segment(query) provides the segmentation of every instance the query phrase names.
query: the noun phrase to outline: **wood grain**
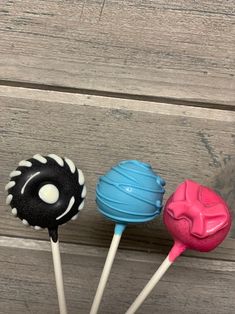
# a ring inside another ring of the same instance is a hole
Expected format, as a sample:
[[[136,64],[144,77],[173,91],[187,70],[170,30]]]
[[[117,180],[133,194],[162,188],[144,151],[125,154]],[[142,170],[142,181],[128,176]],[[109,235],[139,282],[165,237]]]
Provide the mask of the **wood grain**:
[[[234,24],[234,1],[181,1],[128,0],[124,1],[116,0],[105,1],[101,0],[60,1],[50,0],[46,1],[16,0],[2,0],[0,6],[0,79],[2,80],[78,88],[157,97],[162,100],[166,98],[234,105],[235,93],[234,67],[235,63]]]
[[[151,163],[153,167],[167,182],[167,188],[166,198],[173,191],[180,182],[189,177],[214,187],[221,191],[230,205],[234,204],[234,193],[231,184],[232,180],[225,180],[234,168],[233,158],[235,149],[234,140],[235,112],[179,106],[168,104],[154,104],[142,101],[126,100],[122,99],[45,91],[39,91],[21,88],[5,87],[0,87],[0,138],[1,142],[0,179],[1,218],[0,227],[2,235],[19,236],[48,239],[45,231],[39,232],[23,227],[19,220],[12,217],[4,203],[4,187],[8,180],[8,174],[15,168],[21,159],[29,158],[34,154],[38,152],[45,154],[53,152],[63,156],[68,156],[83,169],[87,179],[88,193],[86,208],[81,214],[78,221],[70,223],[59,230],[62,241],[100,246],[109,246],[113,230],[113,224],[107,221],[96,211],[95,198],[95,186],[98,177],[110,168],[114,164],[123,159],[139,159]],[[161,217],[148,224],[128,227],[120,247],[140,250],[167,253],[172,243],[161,221]],[[213,253],[203,254],[204,257],[235,260],[235,245],[234,240],[230,238],[219,248]],[[234,237],[234,230],[229,237]],[[218,185],[222,183],[223,189]],[[193,255],[198,253],[186,253]]]
[[[234,290],[235,282],[235,262],[214,261],[197,258],[180,257],[177,261],[165,275],[141,308],[138,313],[179,313],[232,314],[235,310]],[[57,299],[54,280],[52,261],[49,242],[37,241],[23,239],[0,237],[0,314],[17,313],[25,314],[31,313],[35,314],[40,313],[51,314],[58,313]],[[61,246],[66,297],[68,301],[69,313],[73,314],[78,313],[84,314],[88,313],[93,299],[106,254],[106,250],[84,246],[63,244]],[[148,254],[119,250],[112,271],[100,310],[101,314],[124,313],[137,294],[163,260],[165,256],[158,254]]]

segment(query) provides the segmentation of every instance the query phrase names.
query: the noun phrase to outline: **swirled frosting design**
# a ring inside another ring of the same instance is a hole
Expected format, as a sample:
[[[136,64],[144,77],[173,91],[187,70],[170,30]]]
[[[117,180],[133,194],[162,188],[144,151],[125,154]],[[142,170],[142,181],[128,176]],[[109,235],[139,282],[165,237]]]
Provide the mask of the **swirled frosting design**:
[[[143,222],[151,220],[160,214],[162,207],[162,197],[163,199],[165,181],[160,176],[156,175],[149,164],[134,160],[126,160],[111,168],[105,175],[100,177],[96,190],[96,200],[99,210],[103,215],[117,223],[124,223],[122,224]]]

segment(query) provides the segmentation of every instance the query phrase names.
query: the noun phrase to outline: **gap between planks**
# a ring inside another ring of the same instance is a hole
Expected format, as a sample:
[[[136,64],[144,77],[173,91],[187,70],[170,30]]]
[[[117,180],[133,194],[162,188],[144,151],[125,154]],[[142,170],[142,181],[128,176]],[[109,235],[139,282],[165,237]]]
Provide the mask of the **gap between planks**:
[[[21,81],[15,81],[1,80],[0,78],[0,86],[16,87],[28,89],[38,90],[51,91],[63,93],[80,94],[84,94],[92,96],[97,96],[113,98],[134,100],[139,101],[144,101],[148,102],[157,103],[177,105],[181,105],[195,107],[214,109],[226,110],[231,111],[235,111],[235,107],[225,104],[221,103],[197,101],[192,101],[183,99],[179,99],[170,97],[164,97],[147,95],[125,93],[99,90],[70,87],[51,85],[33,83]]]
[[[233,1],[174,1],[130,0],[120,1],[116,0],[106,1],[104,7],[104,0],[80,1],[66,1],[38,1],[37,6],[31,1],[27,0],[17,1],[2,1],[0,8],[0,53],[2,62],[0,62],[0,76],[2,80],[23,81],[33,83],[77,87],[88,89],[105,90],[134,94],[149,95],[182,99],[216,102],[234,106],[234,62],[233,27]]]
[[[115,109],[136,111],[140,112],[155,113],[174,116],[180,116],[196,118],[204,118],[212,120],[231,122],[235,122],[235,112],[228,112],[223,110],[203,108],[180,105],[157,103],[142,101],[138,101],[130,99],[122,99],[116,98],[82,94],[75,94],[64,92],[63,93],[49,90],[39,90],[20,87],[4,86],[0,86],[0,96],[12,98],[19,98],[49,102],[59,102],[65,104],[75,104],[79,106],[87,106],[105,108]]]

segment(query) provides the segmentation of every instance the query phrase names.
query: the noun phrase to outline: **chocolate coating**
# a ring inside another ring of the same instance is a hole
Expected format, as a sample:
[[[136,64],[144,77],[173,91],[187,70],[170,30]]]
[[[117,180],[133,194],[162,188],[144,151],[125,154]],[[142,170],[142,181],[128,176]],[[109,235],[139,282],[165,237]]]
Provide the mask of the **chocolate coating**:
[[[172,235],[175,241],[184,244],[186,248],[193,249],[198,251],[207,252],[216,248],[226,237],[231,227],[231,216],[230,211],[225,201],[214,191],[207,187],[203,186],[196,182],[191,180],[187,180],[178,186],[176,190],[167,201],[164,209],[163,218],[165,224],[167,228]]]
[[[150,165],[136,160],[126,160],[120,162],[99,179],[96,189],[96,201],[98,206],[98,210],[107,218],[119,224],[140,223],[152,220],[160,214],[162,207],[162,201],[165,190],[164,187],[165,181],[153,171]]]
[[[34,157],[25,161],[21,161],[18,168],[10,174],[11,180],[6,187],[8,191],[7,203],[12,207],[13,214],[21,219],[24,224],[33,226],[37,229],[42,228],[48,228],[51,233],[57,230],[58,226],[64,224],[77,215],[79,211],[82,207],[86,192],[84,182],[84,178],[82,172],[76,168],[72,161],[66,158],[62,158],[56,155],[43,156],[39,155],[35,155]]]

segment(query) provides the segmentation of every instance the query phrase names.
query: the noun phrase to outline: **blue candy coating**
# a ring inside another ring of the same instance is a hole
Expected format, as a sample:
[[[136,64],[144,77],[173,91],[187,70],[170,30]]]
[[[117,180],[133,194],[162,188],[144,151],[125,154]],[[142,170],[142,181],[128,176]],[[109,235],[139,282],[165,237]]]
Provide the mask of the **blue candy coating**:
[[[121,162],[110,170],[105,175],[100,177],[96,189],[96,200],[99,211],[107,218],[119,224],[138,223],[149,221],[153,219],[160,214],[162,207],[162,201],[165,190],[163,187],[165,185],[165,181],[160,176],[156,175],[149,164],[134,160],[121,161]]]

